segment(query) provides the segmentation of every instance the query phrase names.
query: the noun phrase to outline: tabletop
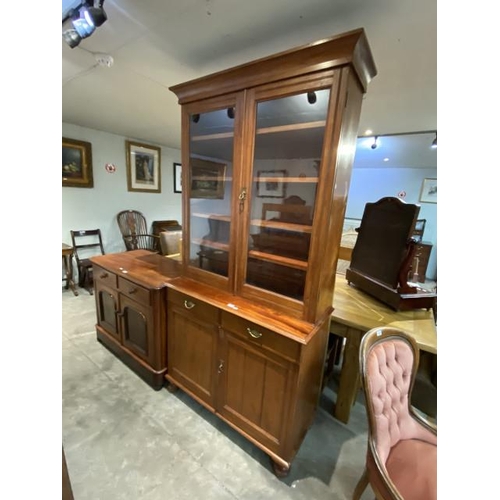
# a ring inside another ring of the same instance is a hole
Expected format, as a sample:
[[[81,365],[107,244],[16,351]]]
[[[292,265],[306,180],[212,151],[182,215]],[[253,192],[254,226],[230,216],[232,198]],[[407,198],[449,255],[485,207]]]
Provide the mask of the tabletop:
[[[437,354],[437,330],[432,309],[418,309],[407,311],[396,311],[352,285],[349,285],[344,275],[337,275],[335,285],[333,303],[334,310],[331,315],[332,321],[350,327],[365,331],[378,327],[389,326],[403,330],[412,335],[421,349],[432,353]]]

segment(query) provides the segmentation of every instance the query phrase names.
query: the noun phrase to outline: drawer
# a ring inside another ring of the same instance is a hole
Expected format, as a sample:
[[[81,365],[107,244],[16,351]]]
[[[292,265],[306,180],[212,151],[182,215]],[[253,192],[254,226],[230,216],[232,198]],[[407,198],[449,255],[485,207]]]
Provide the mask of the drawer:
[[[298,360],[300,355],[300,344],[271,330],[229,313],[222,310],[222,315],[221,322],[223,329],[232,332],[242,339],[248,341],[253,344],[267,349],[279,355],[294,360]]]
[[[150,305],[150,290],[147,289],[128,280],[118,276],[118,287],[120,292],[138,302],[143,304]]]
[[[98,279],[100,283],[113,288],[117,288],[117,276],[113,273],[108,271],[97,265],[93,264],[93,278],[94,280]]]
[[[181,307],[186,314],[187,315],[202,321],[213,324],[218,323],[219,317],[219,309],[198,299],[192,297],[186,294],[168,288],[167,293],[167,298],[168,302],[177,306]]]

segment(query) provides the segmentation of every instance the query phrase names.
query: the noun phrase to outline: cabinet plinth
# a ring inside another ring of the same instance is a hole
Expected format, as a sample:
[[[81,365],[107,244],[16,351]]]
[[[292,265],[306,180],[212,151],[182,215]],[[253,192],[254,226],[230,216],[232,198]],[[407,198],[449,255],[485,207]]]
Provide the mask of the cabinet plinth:
[[[363,94],[377,72],[363,28],[352,31],[171,87],[181,103],[183,212],[182,276],[167,285],[168,333],[168,381],[183,389],[270,455],[280,476],[287,472],[314,415],[321,387],[336,269]]]

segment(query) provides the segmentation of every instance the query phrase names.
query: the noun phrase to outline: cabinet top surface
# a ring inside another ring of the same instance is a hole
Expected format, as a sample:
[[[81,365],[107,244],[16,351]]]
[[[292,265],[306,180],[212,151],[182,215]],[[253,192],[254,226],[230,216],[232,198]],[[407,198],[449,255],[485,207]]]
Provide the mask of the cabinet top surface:
[[[187,278],[180,277],[167,283],[167,288],[171,288],[203,301],[223,310],[276,332],[302,344],[307,344],[328,317],[315,324],[301,320],[267,307],[204,284]]]
[[[145,250],[134,250],[120,253],[95,256],[90,258],[91,262],[107,270],[146,287],[159,289],[164,287],[167,281],[179,275],[180,270],[179,262],[155,253]]]
[[[365,92],[368,84],[377,73],[370,47],[363,28],[359,28],[305,45],[281,52],[196,79],[169,87],[177,96],[181,104],[208,97],[224,94],[283,79],[347,65],[351,65],[354,69]]]

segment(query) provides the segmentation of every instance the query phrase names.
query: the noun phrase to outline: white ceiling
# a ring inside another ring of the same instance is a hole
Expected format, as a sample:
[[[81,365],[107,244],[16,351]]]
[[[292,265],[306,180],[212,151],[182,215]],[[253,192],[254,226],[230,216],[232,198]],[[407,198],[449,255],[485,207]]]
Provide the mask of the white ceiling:
[[[180,107],[175,96],[167,87],[201,76],[360,27],[364,27],[379,73],[369,85],[363,104],[359,130],[360,136],[367,128],[379,135],[437,130],[437,37],[436,0],[256,0],[250,2],[243,0],[105,0],[104,7],[109,19],[77,47],[72,50],[62,39],[62,121],[174,148],[180,148]],[[358,144],[354,167],[437,167],[437,152],[428,148],[434,137],[432,133],[406,136],[382,137],[376,150]],[[114,63],[111,67],[100,66],[95,59],[98,52],[112,55]],[[63,0],[63,15],[65,10],[75,0]]]

